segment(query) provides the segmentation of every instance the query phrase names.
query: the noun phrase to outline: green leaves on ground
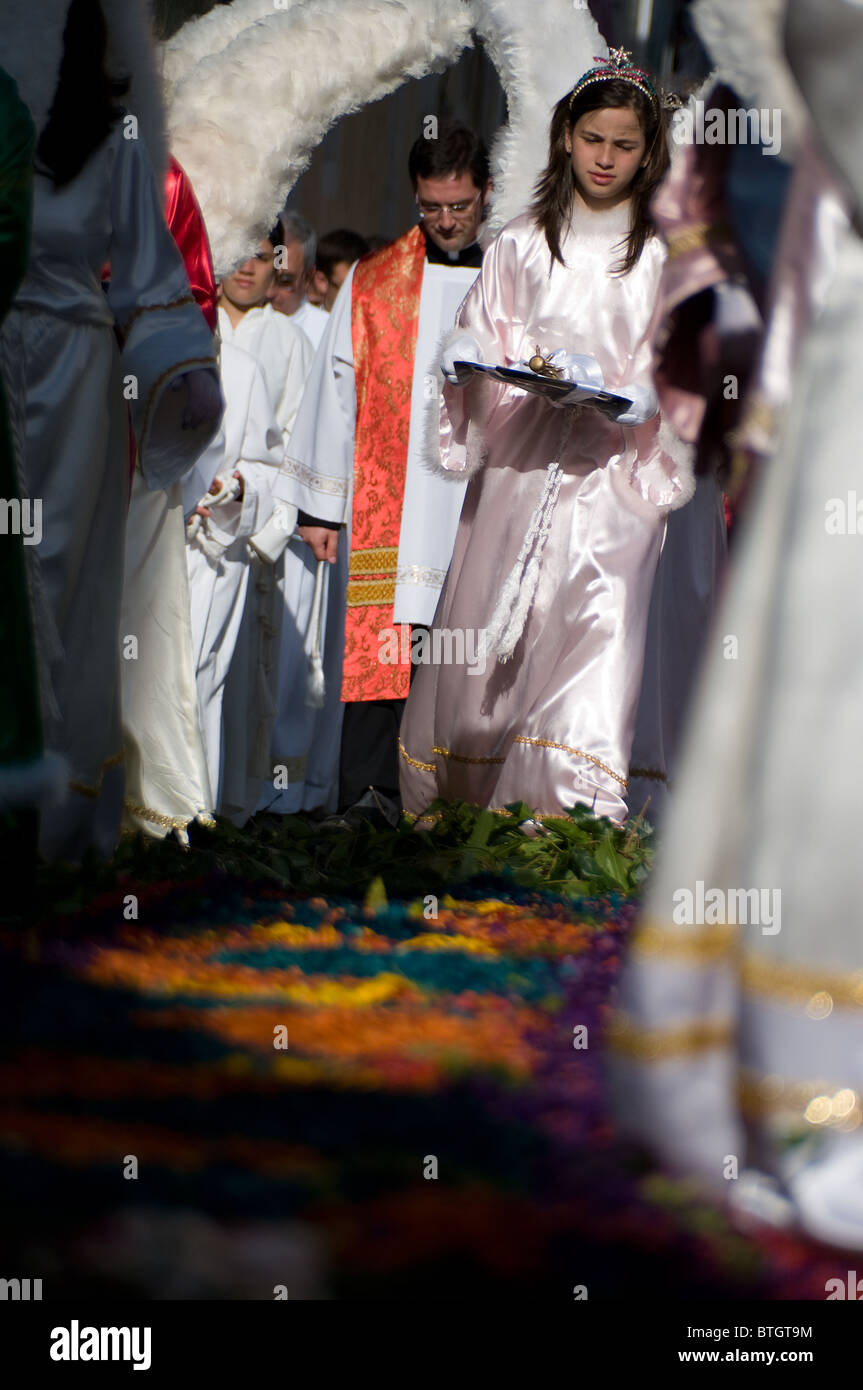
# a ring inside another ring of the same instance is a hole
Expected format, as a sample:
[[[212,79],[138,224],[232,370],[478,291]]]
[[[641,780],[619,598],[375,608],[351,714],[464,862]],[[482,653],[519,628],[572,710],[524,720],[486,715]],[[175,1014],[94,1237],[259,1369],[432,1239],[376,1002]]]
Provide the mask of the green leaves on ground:
[[[259,816],[241,831],[221,819],[213,830],[192,826],[190,850],[184,850],[173,840],[123,839],[111,863],[88,863],[82,872],[48,867],[40,870],[38,895],[43,913],[69,911],[116,886],[198,878],[215,872],[247,880],[267,881],[297,895],[357,898],[379,904],[390,898],[409,898],[452,891],[480,877],[503,879],[521,888],[540,888],[567,897],[637,893],[651,863],[650,829],[633,820],[624,829],[594,817],[586,808],[576,807],[565,817],[534,827],[519,828],[532,817],[531,807],[519,802],[502,815],[461,803],[437,803],[429,810],[436,817],[428,829],[418,830],[405,820],[395,829],[366,825],[350,830],[326,827],[308,816]]]
[[[343,897],[368,901],[376,910],[390,898],[408,899],[458,890],[479,879],[497,879],[516,887],[542,889],[567,898],[638,893],[651,864],[650,827],[633,820],[624,829],[594,817],[585,807],[575,807],[567,816],[534,828],[519,828],[532,817],[531,807],[519,802],[502,815],[462,803],[437,803],[430,810],[436,817],[428,829],[418,830],[405,820],[395,829],[366,825],[350,830],[326,827],[309,816],[260,816],[242,830],[221,819],[214,828],[190,827],[191,848],[185,850],[173,839],[158,841],[136,837],[124,838],[111,861],[88,860],[82,868],[43,866],[38,873],[28,920],[73,915],[104,893],[134,892],[137,886],[164,881],[191,881],[215,874],[250,882],[267,882],[293,895]]]

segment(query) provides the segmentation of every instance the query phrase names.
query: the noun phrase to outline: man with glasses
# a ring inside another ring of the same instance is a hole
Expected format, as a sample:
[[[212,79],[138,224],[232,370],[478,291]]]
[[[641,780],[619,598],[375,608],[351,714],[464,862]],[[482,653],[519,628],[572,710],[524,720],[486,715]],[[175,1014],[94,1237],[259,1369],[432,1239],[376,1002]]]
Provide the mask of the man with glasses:
[[[390,245],[360,260],[350,271],[336,299],[303,399],[283,476],[284,499],[300,508],[300,532],[315,560],[330,562],[325,639],[316,628],[317,648],[325,641],[326,703],[304,727],[309,752],[303,788],[274,798],[267,809],[286,811],[338,806],[348,822],[365,817],[396,823],[398,816],[398,728],[410,681],[410,625],[430,625],[451,556],[465,485],[440,478],[424,465],[427,437],[438,399],[437,349],[482,264],[478,238],[490,187],[487,151],[481,139],[464,124],[427,121],[428,132],[413,143],[408,166],[417,206],[418,224]],[[274,762],[282,762],[302,749],[272,747]]]

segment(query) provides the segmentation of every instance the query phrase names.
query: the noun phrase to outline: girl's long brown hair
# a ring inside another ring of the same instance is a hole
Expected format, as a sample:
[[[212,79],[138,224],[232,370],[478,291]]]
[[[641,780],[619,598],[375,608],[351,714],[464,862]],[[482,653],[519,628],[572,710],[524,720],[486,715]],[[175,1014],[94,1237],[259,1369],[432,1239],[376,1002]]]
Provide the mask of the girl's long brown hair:
[[[569,93],[554,107],[550,128],[548,164],[538,182],[530,211],[545,235],[552,257],[562,264],[561,238],[571,216],[575,185],[570,155],[566,152],[565,139],[581,117],[591,111],[608,108],[630,108],[635,112],[645,136],[648,163],[638,170],[631,184],[631,219],[625,254],[612,273],[624,275],[637,263],[647,239],[656,233],[649,211],[649,202],[670,164],[668,145],[668,115],[662,109],[657,113],[649,97],[630,82],[611,79],[587,86],[571,105]]]

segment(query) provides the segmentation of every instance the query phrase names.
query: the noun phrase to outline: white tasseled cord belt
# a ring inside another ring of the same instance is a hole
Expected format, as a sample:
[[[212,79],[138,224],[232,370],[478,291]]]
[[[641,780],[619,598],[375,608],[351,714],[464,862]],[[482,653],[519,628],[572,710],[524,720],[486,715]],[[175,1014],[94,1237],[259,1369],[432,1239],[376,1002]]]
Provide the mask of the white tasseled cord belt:
[[[551,528],[552,519],[563,476],[560,458],[566,448],[578,410],[569,408],[565,412],[558,448],[558,457],[548,465],[543,489],[517,558],[503,586],[485,635],[485,652],[504,662],[510,659],[522,635],[538,584],[542,553]]]

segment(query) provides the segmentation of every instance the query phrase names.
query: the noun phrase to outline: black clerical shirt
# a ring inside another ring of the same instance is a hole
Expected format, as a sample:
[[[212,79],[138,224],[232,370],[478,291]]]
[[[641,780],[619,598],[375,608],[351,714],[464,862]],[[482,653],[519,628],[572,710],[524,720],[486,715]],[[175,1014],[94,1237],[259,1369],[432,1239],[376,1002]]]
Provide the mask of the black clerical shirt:
[[[453,256],[439,247],[424,230],[426,244],[426,258],[430,263],[461,267],[480,268],[482,261],[482,250],[476,241]]]

